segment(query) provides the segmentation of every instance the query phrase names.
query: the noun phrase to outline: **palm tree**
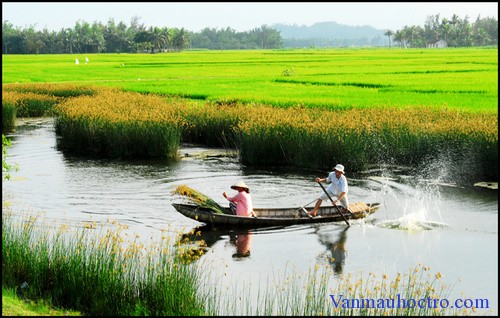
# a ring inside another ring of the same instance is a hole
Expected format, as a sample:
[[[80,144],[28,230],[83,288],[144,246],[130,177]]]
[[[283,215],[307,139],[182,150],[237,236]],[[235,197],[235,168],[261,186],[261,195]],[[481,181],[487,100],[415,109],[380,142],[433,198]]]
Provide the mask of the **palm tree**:
[[[400,48],[403,48],[404,40],[403,36],[403,32],[401,30],[397,30],[394,35],[394,36],[393,40],[398,43],[400,44]]]
[[[389,40],[389,48],[391,48],[391,36],[395,35],[394,34],[394,32],[392,30],[388,29],[384,32],[385,37],[386,36],[388,36]]]
[[[93,52],[100,53],[106,49],[106,42],[104,36],[104,26],[100,23],[98,23],[94,22],[90,29],[91,48],[94,48]]]
[[[152,54],[156,48],[157,52],[161,52],[166,46],[168,42],[168,36],[165,31],[166,30],[161,29],[158,27],[150,27],[149,31],[151,44],[152,44]]]
[[[2,42],[3,46],[2,49],[2,53],[3,53],[7,54],[11,44],[12,40],[15,36],[16,32],[14,28],[13,24],[8,21],[4,21],[2,24]]]
[[[166,27],[165,27],[161,29],[161,35],[163,43],[163,47],[164,49],[168,49],[169,46],[171,41],[170,30]]]
[[[179,29],[181,30],[176,29],[172,39],[172,44],[174,48],[178,51],[180,51],[185,48],[189,46],[189,35],[187,31],[183,28]]]
[[[487,44],[490,39],[488,33],[482,28],[478,28],[474,35],[476,39],[474,44],[476,45],[483,46]]]
[[[447,43],[449,34],[451,28],[448,19],[444,18],[443,18],[440,27],[439,25],[440,31],[440,35]]]

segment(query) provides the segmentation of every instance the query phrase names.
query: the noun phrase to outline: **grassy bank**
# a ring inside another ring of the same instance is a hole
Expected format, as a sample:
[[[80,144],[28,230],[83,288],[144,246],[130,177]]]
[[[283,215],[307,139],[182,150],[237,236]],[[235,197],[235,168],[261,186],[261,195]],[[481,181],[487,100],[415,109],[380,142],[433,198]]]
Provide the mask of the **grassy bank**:
[[[15,130],[15,121],[17,117],[41,117],[54,115],[54,106],[67,98],[84,95],[87,96],[96,94],[96,91],[89,88],[71,84],[62,85],[52,84],[42,84],[44,85],[26,83],[22,85],[2,85],[2,133],[10,132]]]
[[[70,308],[88,315],[201,315],[206,314],[203,301],[197,293],[199,274],[195,269],[180,261],[171,244],[166,241],[158,242],[147,247],[137,241],[126,237],[123,226],[112,224],[99,228],[96,224],[85,224],[84,228],[72,229],[62,223],[58,228],[36,215],[15,216],[4,207],[2,213],[2,287],[19,289],[25,282],[27,286],[22,293],[28,299],[47,299],[56,307],[64,309]]]
[[[81,313],[69,310],[61,310],[53,307],[47,302],[43,300],[37,301],[27,301],[19,297],[14,289],[2,288],[2,316],[81,316]]]
[[[264,288],[259,291],[257,299],[252,299],[252,289],[262,286],[237,286],[226,288],[217,285],[220,280],[213,278],[205,264],[199,262],[200,252],[193,252],[193,245],[188,242],[170,242],[168,238],[162,236],[161,241],[146,245],[136,238],[127,238],[125,226],[113,222],[99,225],[86,223],[81,229],[66,225],[47,224],[41,215],[14,215],[4,207],[2,212],[2,286],[8,301],[2,301],[3,313],[16,314],[28,314],[33,311],[39,315],[48,312],[52,315],[124,315],[128,316],[145,315],[176,315],[317,315],[334,316],[381,315],[462,315],[487,310],[487,303],[481,303],[481,309],[471,305],[466,308],[442,308],[436,305],[416,306],[373,305],[379,298],[386,302],[392,298],[436,300],[434,304],[450,297],[451,287],[444,282],[440,273],[432,273],[429,268],[420,264],[406,273],[399,273],[392,278],[384,274],[350,275],[334,278],[331,266],[316,266],[305,273],[284,270],[285,277],[271,273]],[[20,306],[28,308],[26,312],[16,306],[20,304],[14,293],[25,300]],[[367,301],[363,306],[345,301],[355,299]],[[243,293],[230,294],[237,287],[244,289]],[[53,307],[60,309],[54,312]]]
[[[196,101],[180,98],[169,98],[95,87],[86,88],[94,94],[64,98],[52,110],[56,115],[56,132],[60,135],[59,146],[70,152],[116,157],[139,157],[144,158],[159,157],[175,159],[181,142],[198,142],[210,146],[221,146],[238,149],[242,164],[254,166],[277,165],[329,170],[333,162],[342,162],[352,174],[362,170],[373,164],[396,164],[412,166],[419,170],[426,169],[425,174],[436,174],[432,169],[439,169],[440,178],[444,181],[466,184],[487,180],[492,181],[498,180],[498,119],[493,113],[463,112],[446,108],[437,109],[418,107],[405,109],[387,108],[332,110],[291,107],[286,109],[263,104],[245,104],[238,102],[223,103]],[[71,91],[67,85],[28,84],[29,90],[21,84],[16,86],[8,85],[7,93],[12,105],[17,103],[13,96],[25,94],[54,97],[50,92]],[[78,86],[73,86],[75,96],[82,89]],[[15,95],[17,86],[24,92]],[[443,161],[447,169],[442,169]]]

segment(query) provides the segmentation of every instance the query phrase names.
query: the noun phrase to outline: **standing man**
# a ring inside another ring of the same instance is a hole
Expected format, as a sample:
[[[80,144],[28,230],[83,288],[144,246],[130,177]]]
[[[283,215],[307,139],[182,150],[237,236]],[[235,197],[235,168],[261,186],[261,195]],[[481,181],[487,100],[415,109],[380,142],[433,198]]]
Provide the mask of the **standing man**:
[[[330,172],[326,178],[316,178],[315,181],[318,182],[329,182],[331,183],[326,190],[334,200],[333,204],[337,205],[337,202],[340,202],[340,205],[346,209],[348,209],[349,205],[347,193],[348,193],[348,185],[347,180],[345,176],[344,167],[342,164],[338,164],[334,167],[334,171]],[[313,217],[317,215],[317,212],[321,205],[323,200],[328,200],[328,196],[323,192],[317,201],[313,210],[308,213]]]

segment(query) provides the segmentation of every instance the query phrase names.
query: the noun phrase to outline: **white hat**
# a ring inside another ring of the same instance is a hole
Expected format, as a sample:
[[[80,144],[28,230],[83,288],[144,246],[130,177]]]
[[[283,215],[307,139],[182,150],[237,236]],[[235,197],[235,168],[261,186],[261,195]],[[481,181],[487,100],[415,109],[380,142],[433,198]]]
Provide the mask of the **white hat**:
[[[334,168],[334,170],[336,170],[342,173],[342,174],[346,173],[344,171],[344,166],[341,164],[337,164]]]
[[[249,190],[249,188],[243,181],[239,181],[237,182],[231,186],[232,189],[239,188],[244,188],[248,190]]]

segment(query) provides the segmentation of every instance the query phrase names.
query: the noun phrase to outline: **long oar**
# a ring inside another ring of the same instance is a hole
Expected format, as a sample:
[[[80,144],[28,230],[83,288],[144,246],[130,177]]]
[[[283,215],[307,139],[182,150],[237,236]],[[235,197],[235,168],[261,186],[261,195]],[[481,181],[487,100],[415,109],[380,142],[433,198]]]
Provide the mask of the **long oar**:
[[[337,210],[344,220],[348,226],[349,228],[350,226],[350,225],[348,221],[344,215],[337,206],[338,205],[335,205],[333,200],[329,194],[321,183],[322,182],[318,182],[318,183],[321,187],[330,200]]]

